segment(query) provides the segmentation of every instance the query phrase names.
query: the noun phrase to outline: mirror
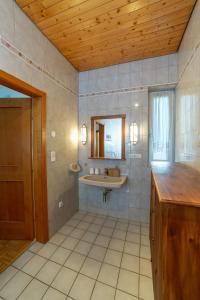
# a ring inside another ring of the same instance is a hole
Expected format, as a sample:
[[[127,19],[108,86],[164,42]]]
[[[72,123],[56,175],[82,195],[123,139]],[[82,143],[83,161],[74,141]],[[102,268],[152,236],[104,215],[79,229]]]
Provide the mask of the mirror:
[[[125,121],[126,115],[114,115],[112,116],[97,116],[91,117],[91,158],[96,159],[108,159],[125,160]]]

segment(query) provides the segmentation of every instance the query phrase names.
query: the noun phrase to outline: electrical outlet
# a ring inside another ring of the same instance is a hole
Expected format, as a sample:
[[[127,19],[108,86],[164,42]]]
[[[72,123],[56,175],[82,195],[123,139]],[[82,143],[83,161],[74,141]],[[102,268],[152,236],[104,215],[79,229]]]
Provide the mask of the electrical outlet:
[[[62,208],[64,205],[63,201],[59,201],[58,206],[60,207],[58,208]]]

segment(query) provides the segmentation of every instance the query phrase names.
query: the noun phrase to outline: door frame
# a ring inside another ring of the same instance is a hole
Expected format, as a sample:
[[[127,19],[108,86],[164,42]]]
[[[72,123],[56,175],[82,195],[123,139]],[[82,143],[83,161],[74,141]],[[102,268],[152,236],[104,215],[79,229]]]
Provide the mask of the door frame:
[[[48,241],[48,212],[47,189],[47,179],[46,156],[46,93],[38,89],[33,87],[25,82],[19,79],[14,76],[9,74],[2,70],[0,70],[0,84],[7,87],[27,95],[33,99],[32,113],[33,117],[34,126],[33,133],[33,188],[34,214],[34,219],[35,237],[38,242],[45,243]]]

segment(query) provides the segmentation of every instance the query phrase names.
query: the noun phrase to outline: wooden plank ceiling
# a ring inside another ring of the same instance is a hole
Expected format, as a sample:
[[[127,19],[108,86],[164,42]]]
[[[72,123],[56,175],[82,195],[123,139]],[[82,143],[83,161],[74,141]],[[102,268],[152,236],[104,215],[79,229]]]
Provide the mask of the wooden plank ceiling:
[[[164,55],[176,52],[179,46],[186,27],[195,4],[196,0],[15,0],[18,4],[47,37],[74,66],[77,70],[82,71],[140,59]]]

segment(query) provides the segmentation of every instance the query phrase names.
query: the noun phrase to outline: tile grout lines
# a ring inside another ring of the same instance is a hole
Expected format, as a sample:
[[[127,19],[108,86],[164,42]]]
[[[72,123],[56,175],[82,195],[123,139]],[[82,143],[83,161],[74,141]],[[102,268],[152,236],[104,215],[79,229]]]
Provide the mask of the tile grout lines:
[[[65,264],[73,252],[78,253],[85,256],[85,258],[81,265],[77,274],[73,281],[73,283],[70,289],[67,294],[69,297],[70,292],[73,287],[78,276],[80,274],[94,280],[95,279],[80,272],[87,258],[89,258],[99,262],[98,260],[93,258],[89,257],[89,254],[93,246],[95,245],[106,249],[104,256],[101,262],[101,266],[95,280],[94,286],[91,294],[90,299],[91,299],[97,282],[100,282],[115,289],[115,298],[116,294],[119,277],[120,271],[122,269],[121,266],[125,245],[126,240],[127,242],[127,237],[128,229],[130,224],[138,226],[140,231],[139,253],[139,260],[141,259],[140,255],[141,241],[141,229],[142,223],[132,221],[124,220],[127,222],[122,222],[122,220],[118,218],[114,218],[109,216],[100,215],[98,214],[84,213],[81,219],[77,219],[76,214],[74,217],[75,220],[79,220],[77,224],[72,226],[67,224],[70,220],[63,226],[70,226],[71,230],[68,234],[64,234],[59,231],[57,232],[67,237],[59,243],[54,243],[50,241],[48,242],[57,246],[55,250],[51,254],[48,258],[45,256],[46,261],[34,276],[31,275],[32,279],[24,288],[21,292],[18,297],[23,293],[26,288],[35,278],[44,284],[45,283],[36,277],[43,267],[50,261],[52,262],[51,258],[59,247],[67,249],[67,248],[62,247],[62,244],[66,238],[70,237],[72,232],[76,229],[81,229],[77,226],[82,222],[88,223],[88,228],[83,230],[83,234],[77,239],[77,243],[74,245],[73,249],[69,249],[71,252],[67,257],[62,265],[57,262],[53,262],[60,266],[59,270],[53,278],[50,284],[46,284],[48,288],[43,296],[44,297],[50,287],[52,287],[52,283],[58,275],[62,267],[65,267],[74,271],[74,270],[65,265]],[[106,263],[112,266],[117,266],[110,263],[105,262],[105,257],[108,250],[112,250],[109,247],[112,238],[118,239],[123,241],[124,245],[122,251],[113,250],[118,252],[122,254],[121,256],[120,265],[118,268],[118,276],[116,285],[114,287],[104,282],[98,281],[98,278],[102,268],[103,264]],[[100,226],[98,232],[95,232],[96,236],[92,243],[87,243],[89,242],[83,240],[83,236],[87,233],[92,231],[89,231],[89,226],[96,223],[94,223],[95,218],[100,218],[104,219],[102,224],[95,224]],[[117,222],[123,223],[127,223],[126,234],[125,239],[115,238],[114,233],[117,228]],[[80,241],[84,241],[86,243],[91,244],[86,256],[82,253],[74,250]],[[95,240],[96,241],[99,235],[109,238],[109,241],[107,247],[102,247],[102,245],[95,244]],[[112,234],[108,236],[101,233],[103,227],[112,228]],[[114,220],[115,222],[114,227],[105,224],[107,220]],[[93,215],[93,219],[90,222],[84,221],[84,217]],[[37,253],[41,250],[40,249],[36,252],[29,250],[28,251],[43,258],[45,258]],[[2,286],[1,290],[13,277],[14,277],[16,273]],[[30,275],[22,270],[14,266],[15,269],[24,273]],[[53,287],[53,288],[61,293],[66,296],[66,294],[57,289]],[[23,268],[31,259],[30,259],[20,268]],[[139,273],[132,271],[130,272],[137,273],[140,279],[140,269]],[[138,287],[138,297],[139,295],[139,285]],[[142,275],[144,276],[149,278],[148,276]]]

